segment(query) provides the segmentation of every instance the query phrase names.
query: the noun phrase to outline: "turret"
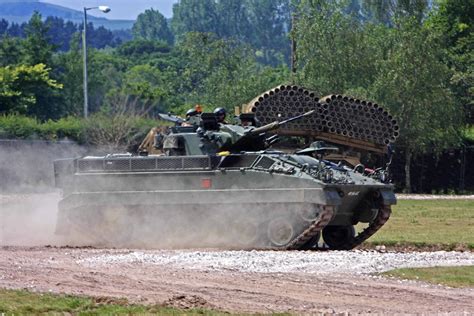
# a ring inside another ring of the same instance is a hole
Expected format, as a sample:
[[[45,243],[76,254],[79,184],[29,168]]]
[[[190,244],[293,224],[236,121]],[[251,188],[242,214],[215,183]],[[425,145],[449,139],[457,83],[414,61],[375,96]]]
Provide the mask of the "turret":
[[[260,127],[244,127],[233,125],[222,125],[220,129],[221,132],[226,132],[232,134],[232,142],[225,144],[219,148],[222,151],[238,152],[245,151],[254,151],[263,150],[267,148],[278,140],[276,134],[267,138],[265,133],[275,130],[288,123],[313,114],[314,110],[302,114],[283,121],[275,121]]]
[[[199,118],[199,125],[189,126],[175,126],[170,129],[171,133],[165,136],[162,145],[164,153],[168,155],[210,155],[225,151],[233,153],[237,153],[245,151],[256,151],[265,150],[279,139],[275,134],[267,138],[265,133],[275,130],[288,123],[310,115],[315,111],[311,111],[283,121],[276,121],[260,127],[225,124],[218,123],[216,117],[213,113],[202,113]]]

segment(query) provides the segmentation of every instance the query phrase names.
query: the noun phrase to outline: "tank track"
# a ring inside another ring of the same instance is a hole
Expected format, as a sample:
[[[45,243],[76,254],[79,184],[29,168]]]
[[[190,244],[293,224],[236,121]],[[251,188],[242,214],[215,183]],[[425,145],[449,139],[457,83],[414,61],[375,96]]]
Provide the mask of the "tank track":
[[[322,213],[318,219],[313,222],[310,226],[288,244],[281,247],[275,247],[274,250],[297,250],[304,246],[310,239],[320,233],[323,228],[331,221],[334,215],[334,207],[325,206]]]
[[[353,249],[361,244],[370,237],[374,234],[387,222],[390,217],[391,213],[391,208],[389,205],[385,205],[380,208],[378,213],[375,219],[371,224],[358,234],[348,243],[342,245],[339,249],[342,250],[349,250]]]

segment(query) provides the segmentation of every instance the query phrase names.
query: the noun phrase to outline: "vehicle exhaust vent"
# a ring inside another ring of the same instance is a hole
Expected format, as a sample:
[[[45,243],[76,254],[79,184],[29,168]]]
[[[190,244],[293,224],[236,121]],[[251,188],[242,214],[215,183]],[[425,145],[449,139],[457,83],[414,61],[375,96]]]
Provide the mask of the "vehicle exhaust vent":
[[[156,158],[152,158],[152,159],[146,157],[142,157],[138,159],[132,159],[131,162],[131,169],[134,170],[138,171],[141,170],[151,170],[156,169]]]
[[[116,171],[127,171],[131,169],[131,160],[128,158],[124,158],[126,159],[120,158],[122,159],[106,159],[104,163],[105,163],[105,170]]]
[[[96,172],[119,171],[155,171],[178,170],[207,170],[212,168],[211,158],[207,156],[195,157],[138,157],[116,158],[106,158],[102,157],[82,159],[77,161],[77,172]]]
[[[186,169],[206,169],[210,168],[210,161],[209,157],[184,157],[183,160],[183,168]]]
[[[276,162],[272,159],[264,156],[259,160],[255,166],[255,168],[264,169],[266,170],[271,168],[270,167]]]
[[[102,159],[82,159],[77,161],[77,169],[79,172],[98,171],[103,171],[104,169],[104,160]]]
[[[238,169],[243,168],[250,168],[258,157],[258,155],[254,155],[250,154],[251,155],[231,155],[224,157],[224,158],[221,162],[218,167],[221,168],[226,168],[230,169],[234,168]]]

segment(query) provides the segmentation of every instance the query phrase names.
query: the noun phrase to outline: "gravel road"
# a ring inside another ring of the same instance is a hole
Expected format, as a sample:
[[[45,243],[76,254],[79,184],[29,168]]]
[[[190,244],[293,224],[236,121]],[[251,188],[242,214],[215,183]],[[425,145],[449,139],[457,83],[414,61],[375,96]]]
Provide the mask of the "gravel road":
[[[443,251],[429,252],[409,252],[405,253],[395,252],[381,253],[383,252],[355,250],[351,251],[330,251],[322,252],[300,251],[154,251],[150,252],[134,251],[129,253],[109,254],[98,255],[79,260],[78,264],[90,267],[100,267],[126,264],[139,265],[171,265],[178,268],[207,271],[229,271],[265,273],[303,273],[324,275],[328,274],[335,275],[366,275],[390,270],[398,268],[417,267],[474,265],[474,253],[468,252],[447,252]]]

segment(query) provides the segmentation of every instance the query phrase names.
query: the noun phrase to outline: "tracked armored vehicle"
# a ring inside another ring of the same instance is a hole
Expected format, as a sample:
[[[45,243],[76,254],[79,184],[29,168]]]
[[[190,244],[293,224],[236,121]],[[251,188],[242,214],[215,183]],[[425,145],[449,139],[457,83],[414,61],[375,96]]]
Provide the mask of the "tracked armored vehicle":
[[[161,155],[114,154],[98,157],[58,160],[54,165],[57,186],[63,190],[64,197],[59,206],[57,233],[70,238],[68,243],[95,246],[163,248],[190,247],[214,247],[232,249],[316,249],[322,246],[332,249],[352,249],[376,232],[389,218],[391,205],[396,203],[392,185],[387,182],[385,169],[367,171],[359,166],[353,167],[325,159],[327,148],[315,146],[292,153],[268,149],[280,136],[272,133],[287,129],[290,125],[319,116],[317,107],[312,108],[308,101],[304,113],[269,123],[259,127],[219,124],[213,114],[202,113],[199,125],[172,127],[167,134],[157,133],[153,145],[162,151]],[[354,226],[359,223],[366,223],[366,228],[356,234]],[[300,88],[289,87],[290,92]],[[301,95],[310,95],[304,90]],[[319,241],[322,234],[324,244]]]

